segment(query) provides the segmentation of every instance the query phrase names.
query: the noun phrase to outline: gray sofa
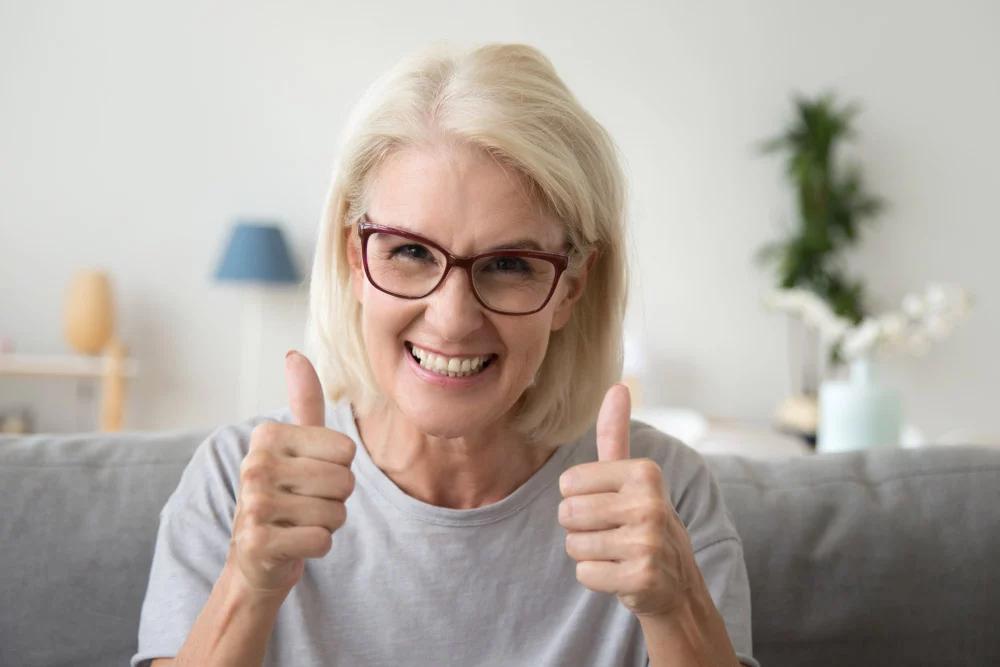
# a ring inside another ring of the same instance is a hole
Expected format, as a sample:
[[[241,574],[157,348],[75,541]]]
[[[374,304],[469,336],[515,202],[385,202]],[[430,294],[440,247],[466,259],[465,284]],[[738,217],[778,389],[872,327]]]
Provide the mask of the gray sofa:
[[[831,455],[766,461],[726,457],[708,458],[724,489],[731,512],[743,539],[752,590],[755,654],[765,667],[795,666],[1000,665],[1000,449],[950,447]],[[159,511],[205,431],[103,435],[0,437],[0,665],[7,667],[102,667],[126,665],[135,648],[139,610],[145,591]]]

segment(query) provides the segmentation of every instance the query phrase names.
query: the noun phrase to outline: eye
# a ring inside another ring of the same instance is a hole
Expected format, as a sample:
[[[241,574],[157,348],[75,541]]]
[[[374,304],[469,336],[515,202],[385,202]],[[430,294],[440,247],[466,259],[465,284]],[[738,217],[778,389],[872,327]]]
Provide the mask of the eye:
[[[519,274],[530,275],[532,272],[532,266],[525,258],[514,256],[501,256],[493,259],[485,269],[488,271],[505,274]]]
[[[419,261],[426,261],[434,259],[432,252],[425,246],[415,243],[410,243],[399,246],[392,251],[391,256],[393,258],[409,259]]]

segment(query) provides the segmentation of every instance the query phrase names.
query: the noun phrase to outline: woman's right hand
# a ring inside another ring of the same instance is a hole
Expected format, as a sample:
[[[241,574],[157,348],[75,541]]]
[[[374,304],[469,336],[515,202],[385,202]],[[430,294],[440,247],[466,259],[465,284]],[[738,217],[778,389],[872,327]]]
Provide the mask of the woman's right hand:
[[[351,438],[325,427],[325,403],[319,379],[311,363],[305,356],[293,351],[286,356],[286,379],[294,424],[265,422],[253,429],[248,453],[241,465],[239,490],[227,567],[232,567],[253,593],[268,595],[286,595],[300,578],[307,558],[322,558],[331,548],[333,534],[346,520],[345,501],[354,490],[355,480],[350,468],[357,447]]]

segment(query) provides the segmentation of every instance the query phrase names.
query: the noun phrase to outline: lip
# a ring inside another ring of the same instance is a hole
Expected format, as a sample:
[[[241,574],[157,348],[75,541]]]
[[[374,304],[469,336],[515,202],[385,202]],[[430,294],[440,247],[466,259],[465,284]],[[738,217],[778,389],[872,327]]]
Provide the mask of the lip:
[[[406,354],[410,368],[417,377],[429,384],[448,389],[462,389],[472,387],[489,379],[495,371],[497,360],[493,361],[485,370],[475,375],[459,377],[450,377],[422,368],[407,348]]]

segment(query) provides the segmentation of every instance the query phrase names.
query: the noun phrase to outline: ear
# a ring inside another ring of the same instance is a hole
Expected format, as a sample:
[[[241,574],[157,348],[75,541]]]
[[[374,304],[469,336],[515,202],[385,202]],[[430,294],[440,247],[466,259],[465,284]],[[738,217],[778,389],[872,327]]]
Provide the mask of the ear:
[[[556,331],[564,327],[568,321],[574,306],[584,293],[588,275],[597,262],[599,251],[594,249],[577,275],[567,276],[568,291],[556,308],[552,322],[551,330]]]
[[[347,227],[345,232],[346,236],[345,240],[347,257],[350,268],[352,280],[352,286],[355,296],[359,303],[363,303],[363,293],[365,276],[361,251],[361,246],[356,234],[352,233],[354,227]]]

